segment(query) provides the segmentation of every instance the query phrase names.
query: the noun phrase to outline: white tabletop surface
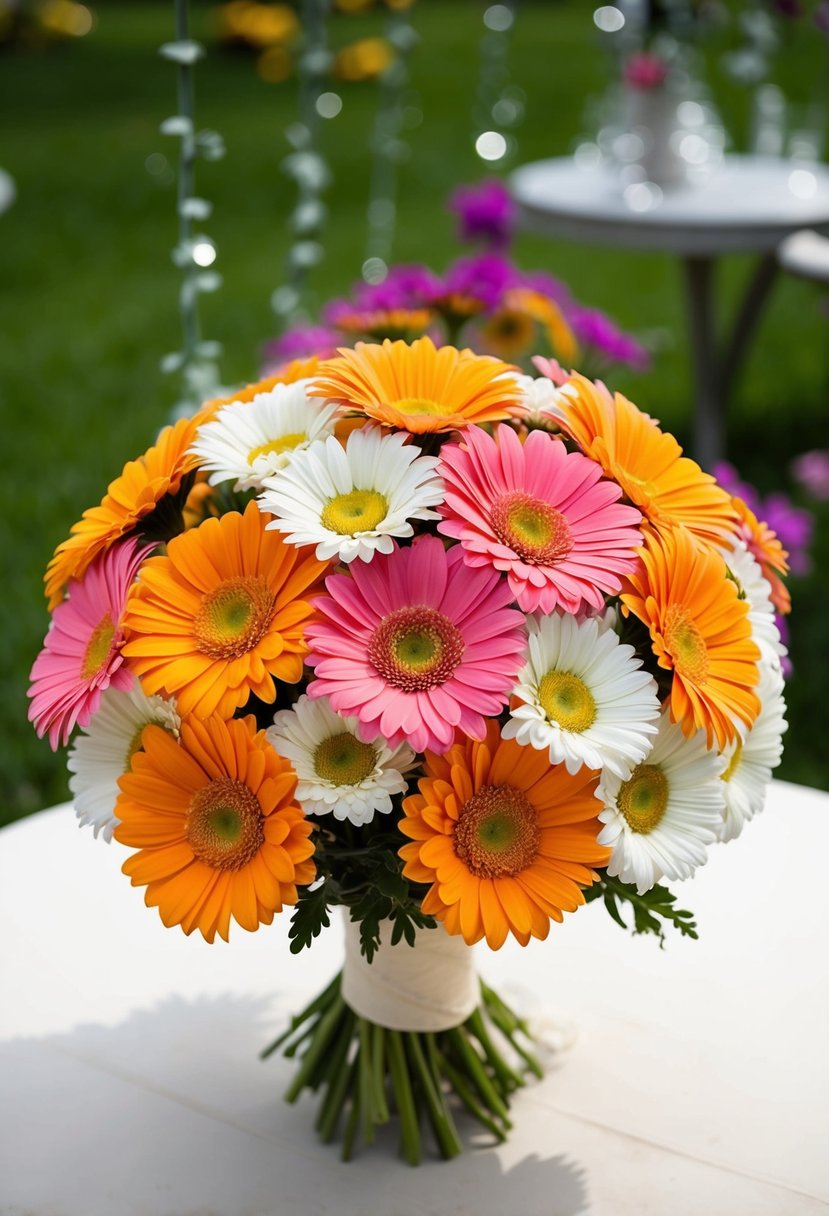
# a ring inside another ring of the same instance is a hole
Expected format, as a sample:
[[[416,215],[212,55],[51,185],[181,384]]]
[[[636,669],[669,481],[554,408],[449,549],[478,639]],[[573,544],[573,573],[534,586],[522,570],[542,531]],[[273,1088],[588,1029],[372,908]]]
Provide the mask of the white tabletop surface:
[[[570,156],[525,164],[510,176],[510,189],[519,204],[523,225],[543,235],[642,250],[662,250],[684,255],[714,256],[731,252],[763,252],[773,250],[785,236],[801,228],[818,228],[829,224],[829,168],[824,165],[750,156],[727,156],[722,167],[702,183],[665,189],[658,203],[640,212],[626,203],[618,174],[606,167],[582,167]]]
[[[829,985],[827,978],[829,891],[821,864],[829,817],[829,794],[774,782],[765,811],[732,846],[719,846],[693,881],[677,886],[681,903],[697,913],[701,941],[684,941],[674,932],[661,952],[654,939],[628,937],[594,903],[552,930],[548,942],[478,954],[482,974],[533,1015],[548,1036],[572,1023],[579,1030],[574,1045],[551,1056],[548,1075],[516,1097],[512,1139],[498,1148],[462,1123],[471,1150],[449,1164],[430,1159],[415,1171],[395,1159],[392,1133],[347,1166],[314,1138],[312,1103],[285,1106],[280,1097],[292,1070],[285,1060],[258,1061],[257,1052],[340,964],[340,930],[335,926],[300,958],[288,955],[285,921],[213,946],[165,929],[118,870],[126,850],[94,841],[65,807],[42,813],[0,832],[0,1212],[5,1216],[482,1216],[808,1216],[829,1211]]]
[[[824,284],[829,283],[829,237],[810,230],[805,230],[793,234],[785,239],[780,247],[778,256],[781,266],[792,274]]]

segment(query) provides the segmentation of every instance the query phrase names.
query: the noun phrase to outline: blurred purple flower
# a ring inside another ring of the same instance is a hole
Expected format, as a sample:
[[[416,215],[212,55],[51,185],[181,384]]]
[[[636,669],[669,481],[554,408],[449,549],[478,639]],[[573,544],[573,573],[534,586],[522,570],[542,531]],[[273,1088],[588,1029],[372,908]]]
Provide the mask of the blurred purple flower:
[[[633,52],[624,64],[623,71],[623,80],[628,87],[636,90],[645,91],[655,90],[663,85],[668,76],[670,70],[669,65],[661,56],[651,52]]]
[[[301,325],[288,330],[278,338],[267,343],[263,350],[264,370],[266,374],[275,371],[280,365],[295,359],[302,359],[317,355],[323,358],[331,357],[342,342],[341,336],[332,329],[324,326],[310,325]]]
[[[379,284],[368,284],[361,282],[355,285],[350,306],[352,311],[356,308],[362,311],[383,311],[429,307],[432,300],[442,292],[442,283],[439,277],[423,264],[402,264],[390,268],[386,278]]]
[[[742,481],[736,467],[726,462],[720,462],[712,469],[716,480],[731,494],[742,499],[753,513],[776,533],[784,548],[788,553],[791,572],[796,575],[805,575],[812,569],[812,563],[809,551],[813,539],[814,517],[810,511],[795,506],[787,495],[780,492],[771,493],[763,499],[754,486]]]
[[[576,308],[569,313],[568,319],[575,335],[581,346],[598,352],[614,363],[626,364],[638,371],[646,371],[650,365],[650,355],[647,349],[630,336],[621,331],[607,315],[598,310]]]
[[[523,272],[521,278],[522,286],[547,297],[564,308],[572,307],[572,297],[567,285],[545,271]]]
[[[829,501],[829,449],[807,451],[797,457],[790,466],[792,474],[802,487],[815,499],[821,501]]]
[[[458,237],[461,242],[467,243],[481,241],[492,249],[506,249],[510,243],[516,219],[516,206],[506,187],[500,181],[492,179],[476,185],[462,186],[453,193],[448,202],[448,209],[456,214],[459,220]]]
[[[504,295],[509,289],[523,284],[522,276],[510,260],[495,253],[484,253],[479,255],[459,259],[449,266],[444,276],[443,292],[448,295],[458,295],[470,297],[481,302],[485,311],[494,311],[500,306]]]

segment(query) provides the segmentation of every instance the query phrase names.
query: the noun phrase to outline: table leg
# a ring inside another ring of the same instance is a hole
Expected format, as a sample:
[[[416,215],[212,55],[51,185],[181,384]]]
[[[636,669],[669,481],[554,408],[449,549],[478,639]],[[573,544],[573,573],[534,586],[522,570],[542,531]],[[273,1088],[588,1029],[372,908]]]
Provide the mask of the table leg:
[[[777,252],[773,251],[760,259],[747,287],[728,342],[724,349],[720,366],[720,390],[723,403],[727,402],[735,380],[779,270]]]
[[[685,281],[689,316],[692,371],[694,386],[693,454],[702,467],[708,470],[724,455],[725,415],[725,403],[721,391],[721,377],[714,323],[714,303],[715,259],[707,256],[690,256],[684,259]]]

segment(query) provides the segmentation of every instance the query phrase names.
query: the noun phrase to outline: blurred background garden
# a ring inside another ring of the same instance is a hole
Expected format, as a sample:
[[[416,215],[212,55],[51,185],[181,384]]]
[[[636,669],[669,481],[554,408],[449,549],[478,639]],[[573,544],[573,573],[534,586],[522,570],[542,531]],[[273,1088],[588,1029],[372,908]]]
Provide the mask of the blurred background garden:
[[[148,446],[181,397],[181,373],[167,356],[181,347],[180,269],[170,255],[177,241],[176,174],[179,139],[159,128],[177,109],[175,62],[158,51],[177,37],[173,0],[0,2],[0,161],[8,204],[0,219],[0,381],[3,426],[2,539],[4,560],[1,824],[66,798],[65,757],[54,755],[26,721],[28,673],[48,623],[40,580],[52,550],[125,464]],[[200,266],[215,279],[198,299],[203,337],[222,346],[204,354],[227,387],[257,378],[301,281],[302,306],[312,315],[383,261],[424,263],[439,270],[462,252],[448,198],[459,185],[501,178],[524,162],[572,153],[589,134],[595,99],[606,94],[615,66],[588,0],[522,0],[510,6],[458,0],[375,3],[341,0],[324,17],[328,53],[318,62],[316,147],[331,177],[321,196],[327,215],[297,212],[298,189],[309,189],[297,170],[303,6],[192,3],[190,32],[208,51],[195,67],[197,127],[220,133],[226,155],[207,139],[194,192],[213,206],[189,217],[192,233],[206,232]],[[813,462],[811,481],[798,476],[797,456],[829,445],[829,306],[820,286],[784,274],[777,284],[734,394],[728,423],[727,458],[799,543],[797,570],[792,577],[790,725],[780,777],[829,789],[829,756],[821,710],[829,676],[829,477]],[[510,254],[523,269],[552,273],[587,307],[603,310],[650,351],[649,366],[617,366],[607,378],[688,445],[693,430],[688,338],[677,262],[668,255],[601,249],[517,233]],[[829,33],[821,24],[821,4],[709,4],[710,30],[695,49],[711,102],[722,119],[730,150],[743,151],[756,139],[758,85],[764,85],[816,133],[816,154],[825,156],[829,66]],[[750,258],[732,257],[722,267],[717,305],[731,311],[750,268]],[[482,112],[495,98],[505,153],[493,161],[481,155]],[[395,86],[394,132],[378,129],[377,112]],[[396,201],[394,233],[377,190],[380,184]],[[404,57],[405,80],[391,70]]]

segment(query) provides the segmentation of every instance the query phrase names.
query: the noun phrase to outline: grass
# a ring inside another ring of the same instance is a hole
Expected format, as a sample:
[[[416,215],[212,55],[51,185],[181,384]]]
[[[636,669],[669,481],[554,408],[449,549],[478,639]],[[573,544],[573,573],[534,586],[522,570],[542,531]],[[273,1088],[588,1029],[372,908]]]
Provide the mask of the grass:
[[[144,166],[153,152],[172,156],[175,144],[158,133],[159,122],[174,111],[174,71],[155,51],[172,33],[171,3],[99,3],[96,31],[79,43],[36,54],[3,56],[0,101],[16,118],[4,131],[3,165],[18,182],[18,203],[0,219],[0,355],[4,474],[0,484],[0,532],[6,577],[2,609],[2,776],[0,824],[66,797],[65,762],[35,737],[26,720],[26,678],[48,622],[39,585],[50,551],[128,459],[146,447],[176,398],[176,385],[158,371],[160,355],[178,346],[177,274],[167,254],[175,239],[173,187]],[[269,296],[279,283],[288,243],[286,220],[293,201],[292,185],[280,172],[285,126],[294,118],[295,86],[261,83],[246,57],[212,49],[196,78],[199,124],[220,129],[229,150],[223,162],[200,165],[199,189],[216,207],[206,228],[216,240],[224,287],[203,304],[203,331],[226,346],[221,370],[228,384],[255,376],[261,344],[274,331]],[[401,170],[396,258],[442,264],[457,252],[443,201],[453,184],[482,176],[469,139],[478,62],[481,4],[472,0],[420,0],[413,14],[422,41],[411,66],[424,122],[407,135],[412,154]],[[828,378],[826,320],[812,286],[788,279],[780,283],[764,321],[730,418],[729,452],[743,472],[767,489],[784,485],[786,461],[800,450],[825,443]],[[523,265],[549,268],[568,281],[583,301],[607,309],[628,327],[655,336],[660,352],[648,377],[619,377],[616,383],[686,441],[689,435],[689,372],[677,266],[671,259],[520,238],[515,252]],[[586,98],[604,88],[608,64],[595,50],[584,0],[523,4],[511,46],[512,79],[527,93],[527,119],[518,132],[520,162],[569,151],[581,128]],[[376,99],[375,85],[343,85],[344,109],[326,130],[333,172],[326,260],[315,279],[319,300],[340,292],[359,274],[365,235],[368,136]],[[782,776],[829,786],[829,764],[816,704],[829,679],[829,648],[824,625],[829,541],[825,515],[821,522],[817,575],[795,586],[795,678],[790,686],[791,726]],[[806,45],[783,64],[795,91],[818,73],[813,50]],[[734,130],[746,127],[746,100],[717,76],[720,103]],[[722,312],[732,307],[749,263],[736,257],[722,268]],[[331,20],[332,38],[341,43],[377,27],[377,16]],[[196,33],[209,38],[209,9],[194,5]]]

